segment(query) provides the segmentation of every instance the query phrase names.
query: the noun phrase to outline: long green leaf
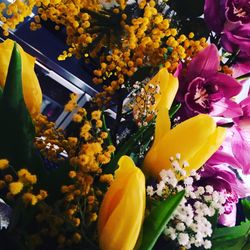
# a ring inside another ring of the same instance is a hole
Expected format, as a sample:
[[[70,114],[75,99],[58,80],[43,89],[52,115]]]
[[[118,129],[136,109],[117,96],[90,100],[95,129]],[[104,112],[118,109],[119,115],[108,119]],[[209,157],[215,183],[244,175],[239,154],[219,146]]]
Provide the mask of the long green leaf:
[[[232,227],[219,228],[215,229],[212,239],[212,250],[225,250],[223,249],[232,250],[240,250],[244,247],[247,242],[250,230],[250,222],[248,221],[249,222],[245,222],[238,226]]]
[[[1,119],[0,128],[0,157],[5,157],[9,159],[11,163],[14,167],[18,166],[19,168],[27,165],[28,161],[31,159],[33,151],[33,142],[35,135],[35,130],[29,113],[24,102],[22,88],[22,69],[21,58],[20,54],[16,45],[14,45],[9,66],[7,77],[5,85],[2,96],[0,100],[0,115]]]
[[[143,227],[143,235],[140,250],[151,250],[154,246],[157,240],[163,231],[165,227],[171,218],[172,213],[173,213],[181,201],[185,194],[185,191],[181,191],[175,195],[170,196],[167,200],[160,202],[157,206],[152,209],[152,211],[146,219],[145,219]]]

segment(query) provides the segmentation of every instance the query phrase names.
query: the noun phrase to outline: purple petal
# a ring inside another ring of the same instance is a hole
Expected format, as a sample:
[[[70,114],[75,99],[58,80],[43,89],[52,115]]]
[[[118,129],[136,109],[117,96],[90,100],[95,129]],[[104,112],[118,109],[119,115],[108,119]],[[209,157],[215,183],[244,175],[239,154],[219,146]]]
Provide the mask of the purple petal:
[[[232,150],[232,143],[233,129],[228,129],[226,138],[223,143],[222,145],[217,152],[214,153],[207,163],[210,165],[219,165],[224,163],[236,168],[243,169],[243,166],[235,157]]]
[[[236,204],[233,203],[232,205],[232,209],[231,213],[227,214],[222,214],[219,218],[219,224],[229,227],[231,227],[235,226],[236,220],[236,214],[237,210],[236,208]]]
[[[233,75],[234,77],[238,77],[250,72],[250,60],[249,56],[243,57],[238,57],[237,61],[235,65],[233,65],[234,74]]]
[[[225,30],[222,35],[221,37],[221,41],[223,46],[227,51],[231,53],[235,52],[239,49],[243,52],[247,53],[247,55],[249,55],[250,45],[250,37],[244,36],[246,37],[242,36],[245,34],[234,33],[230,31]],[[246,31],[250,33],[250,29]],[[244,32],[246,32],[245,30]]]
[[[187,75],[187,82],[191,82],[194,78],[199,77],[207,78],[216,73],[218,69],[220,64],[218,51],[216,46],[213,44],[211,44],[195,56],[188,66]]]
[[[204,14],[205,20],[209,28],[217,33],[219,33],[222,31],[225,20],[225,0],[206,0],[205,3],[204,10]]]
[[[211,112],[210,113],[211,116],[220,116],[228,118],[232,118],[241,116],[243,114],[241,106],[235,102],[231,100],[226,98],[222,98],[220,101],[213,103],[212,102],[213,111]]]
[[[221,91],[223,91],[224,96],[228,98],[230,98],[239,94],[242,89],[242,87],[240,83],[238,82],[232,77],[222,73],[217,73],[206,79],[211,83],[213,83],[218,86]]]
[[[244,127],[240,126],[242,127],[238,127],[234,128],[233,132],[234,132],[232,143],[232,150],[235,157],[237,161],[238,161],[242,164],[243,168],[243,174],[250,174],[250,130],[250,126],[246,127],[247,126]]]

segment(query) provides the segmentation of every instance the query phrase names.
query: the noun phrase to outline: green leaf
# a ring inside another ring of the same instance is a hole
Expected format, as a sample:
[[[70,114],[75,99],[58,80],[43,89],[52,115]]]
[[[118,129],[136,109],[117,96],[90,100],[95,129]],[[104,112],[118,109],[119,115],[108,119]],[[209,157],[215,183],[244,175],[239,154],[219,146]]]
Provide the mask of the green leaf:
[[[242,249],[245,245],[247,243],[248,237],[250,230],[250,222],[245,222],[241,224],[241,225],[233,227],[217,228],[215,230],[212,239],[212,250],[225,250],[223,249],[232,250],[242,250]]]
[[[32,156],[34,148],[33,146],[33,142],[35,135],[35,130],[29,113],[24,102],[22,88],[22,72],[21,57],[16,45],[15,43],[12,53],[7,75],[6,82],[0,102],[0,115],[1,119],[0,128],[0,157],[4,157],[9,159],[12,165],[19,168],[24,166],[27,167],[27,165]]]
[[[145,220],[143,226],[143,235],[142,242],[140,248],[140,250],[151,250],[154,246],[157,240],[163,231],[165,227],[171,218],[172,213],[173,213],[181,201],[185,194],[185,191],[181,191],[175,195],[173,195],[169,197],[165,200],[161,202],[155,207],[154,207],[149,215]]]
[[[181,103],[179,103],[171,107],[170,112],[169,110],[169,115],[171,119],[177,112],[181,107]]]
[[[148,133],[151,129],[153,134],[153,132],[152,128],[154,128],[154,124],[152,123],[145,127],[142,127],[133,135],[120,146],[119,150],[116,151],[112,160],[111,161],[103,170],[104,173],[114,173],[114,172],[117,168],[117,164],[121,156],[125,155],[129,155],[132,153],[133,153],[135,147],[138,147],[138,140],[146,134]],[[146,136],[143,138],[145,141],[145,137],[147,137],[147,140],[149,140],[148,136]],[[152,136],[151,134],[150,138]]]
[[[250,220],[250,201],[247,199],[242,199],[241,202],[243,209],[245,217],[249,220]]]

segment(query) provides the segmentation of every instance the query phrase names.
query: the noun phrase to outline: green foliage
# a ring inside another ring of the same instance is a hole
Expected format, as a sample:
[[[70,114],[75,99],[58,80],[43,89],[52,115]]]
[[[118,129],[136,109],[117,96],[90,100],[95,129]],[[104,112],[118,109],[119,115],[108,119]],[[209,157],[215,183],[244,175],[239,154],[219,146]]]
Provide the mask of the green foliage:
[[[0,115],[1,119],[0,128],[0,157],[8,158],[13,166],[17,166],[21,167],[26,165],[32,157],[33,149],[33,140],[35,136],[35,130],[29,113],[24,102],[22,88],[22,78],[21,57],[16,45],[15,45],[13,49],[7,76],[6,82],[0,102]]]
[[[143,137],[143,139],[149,141],[154,132],[154,127],[153,123],[150,123],[148,126],[142,127],[133,135],[121,145],[119,149],[116,152],[113,158],[109,164],[108,165],[103,171],[105,173],[114,173],[114,172],[117,168],[118,167],[117,164],[121,156],[125,155],[129,155],[133,153],[134,152],[134,148],[138,148],[138,140]],[[150,135],[145,136],[146,133]]]
[[[250,222],[248,221],[249,222],[245,222],[238,226],[233,227],[217,228],[215,230],[212,239],[212,250],[225,250],[223,249],[231,250],[235,250],[250,249],[248,248],[244,248],[248,245],[249,247],[248,236],[249,238],[250,226]]]
[[[157,240],[163,231],[165,227],[171,218],[172,213],[173,213],[181,201],[185,194],[185,190],[171,196],[166,200],[159,202],[152,210],[148,217],[146,217],[143,226],[143,234],[141,243],[140,250],[152,250]]]
[[[243,209],[245,217],[249,220],[250,220],[250,201],[247,199],[242,199],[241,202]]]

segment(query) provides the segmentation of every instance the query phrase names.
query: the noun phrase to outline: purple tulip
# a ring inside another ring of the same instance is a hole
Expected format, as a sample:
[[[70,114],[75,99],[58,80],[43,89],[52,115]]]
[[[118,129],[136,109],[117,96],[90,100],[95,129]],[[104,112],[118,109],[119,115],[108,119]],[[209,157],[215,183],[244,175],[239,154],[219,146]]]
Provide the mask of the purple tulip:
[[[250,195],[250,188],[245,185],[242,181],[238,179],[235,173],[225,165],[221,164],[222,165],[206,165],[201,172],[201,178],[199,182],[204,186],[211,185],[216,191],[225,193],[226,198],[226,202],[224,205],[225,210],[223,214],[219,218],[219,223],[225,226],[229,226],[230,227],[235,225],[236,219],[236,205],[239,199]]]
[[[233,53],[239,51],[236,64],[237,70],[241,69],[241,74],[249,72],[250,68],[250,0],[206,0],[205,3],[204,13],[205,19],[209,28],[214,31],[221,36],[221,41],[222,45],[228,52]]]
[[[207,113],[213,116],[234,117],[241,115],[242,111],[239,105],[230,98],[237,95],[241,91],[242,87],[233,77],[218,72],[220,64],[219,54],[215,45],[212,44],[197,54],[190,63],[187,68],[187,72],[185,76],[179,74],[180,90],[178,96],[179,101],[183,102],[184,98],[185,105],[193,115],[200,113]]]

